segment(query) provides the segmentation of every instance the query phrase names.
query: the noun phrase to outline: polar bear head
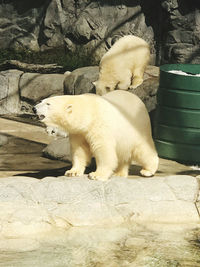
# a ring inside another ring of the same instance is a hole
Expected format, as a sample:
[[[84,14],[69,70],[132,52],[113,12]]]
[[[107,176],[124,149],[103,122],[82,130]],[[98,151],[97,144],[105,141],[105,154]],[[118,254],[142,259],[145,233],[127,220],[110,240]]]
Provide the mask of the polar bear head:
[[[116,84],[112,81],[105,81],[100,79],[92,83],[95,85],[96,90],[96,94],[99,95],[103,95],[114,90],[115,90],[116,86]]]
[[[38,116],[39,120],[49,127],[62,127],[72,123],[73,120],[72,115],[72,108],[73,102],[70,96],[67,97],[63,96],[57,96],[53,97],[47,98],[43,100],[33,108],[34,113]]]
[[[64,96],[56,96],[44,99],[38,104],[33,108],[34,113],[38,116],[39,120],[45,124],[48,128],[47,131],[52,129],[57,128],[61,131],[68,132],[68,133],[77,131],[80,132],[80,127],[87,128],[91,120],[91,115],[89,110],[91,105],[88,105],[87,99],[84,95],[72,96],[66,95]]]

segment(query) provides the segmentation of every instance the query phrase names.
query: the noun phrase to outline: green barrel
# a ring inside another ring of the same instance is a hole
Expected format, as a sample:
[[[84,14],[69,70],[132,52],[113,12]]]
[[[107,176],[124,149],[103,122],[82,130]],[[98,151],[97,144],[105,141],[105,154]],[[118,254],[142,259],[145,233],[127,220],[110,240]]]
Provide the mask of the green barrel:
[[[157,105],[154,126],[154,137],[157,150],[160,157],[188,163],[192,164],[196,164],[200,163],[200,77],[194,75],[196,74],[200,74],[200,64],[167,64],[160,67],[160,79],[159,88],[157,94]],[[190,76],[171,73],[172,70],[177,70],[185,72]]]

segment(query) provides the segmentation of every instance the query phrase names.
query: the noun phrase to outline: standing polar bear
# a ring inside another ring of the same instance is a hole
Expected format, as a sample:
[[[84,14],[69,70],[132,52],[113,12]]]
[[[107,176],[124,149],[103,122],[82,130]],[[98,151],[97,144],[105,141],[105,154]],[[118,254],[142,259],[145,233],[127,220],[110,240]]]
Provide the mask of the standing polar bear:
[[[144,73],[146,67],[149,62],[150,56],[150,51],[149,46],[146,41],[138,37],[132,35],[128,35],[119,39],[108,51],[102,58],[100,64],[100,69],[99,78],[94,84],[96,88],[96,92],[98,95],[102,95],[115,89],[119,89],[126,90],[129,88],[135,88],[140,85],[143,81],[143,77]]]
[[[88,94],[72,96],[56,96],[45,99],[39,104],[35,106],[35,111],[41,120],[49,127],[56,127],[60,130],[68,132],[71,147],[72,159],[72,168],[64,174],[68,176],[79,176],[83,175],[86,167],[90,162],[92,157],[95,158],[97,167],[96,171],[89,174],[90,179],[102,180],[106,180],[112,175],[128,177],[128,170],[132,160],[134,160],[142,166],[141,174],[144,176],[153,176],[158,167],[158,158],[151,135],[151,126],[149,116],[144,104],[137,96],[126,91],[117,90],[107,94],[103,97],[92,94]]]

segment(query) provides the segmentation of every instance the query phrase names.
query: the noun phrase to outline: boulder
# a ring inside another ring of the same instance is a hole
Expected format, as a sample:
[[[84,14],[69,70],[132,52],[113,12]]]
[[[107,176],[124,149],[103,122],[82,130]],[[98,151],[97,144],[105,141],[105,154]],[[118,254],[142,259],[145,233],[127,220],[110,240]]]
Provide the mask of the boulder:
[[[7,144],[8,142],[8,137],[4,135],[0,134],[0,147]]]
[[[77,69],[73,71],[69,74],[66,77],[64,81],[64,90],[65,94],[76,95],[76,94],[91,93],[95,93],[95,88],[93,84],[91,83],[98,79],[99,67],[95,66],[89,66],[91,67],[86,67]],[[156,95],[159,84],[159,69],[158,67],[149,65],[146,70],[144,76],[144,82],[140,86],[133,90],[128,90],[131,92],[135,94],[141,98],[144,102],[149,112],[155,109],[156,103]]]
[[[23,100],[25,100],[32,103],[35,103],[47,97],[55,95],[63,95],[64,91],[63,87],[63,83],[65,78],[65,75],[61,74],[49,74],[29,73],[24,73],[21,77],[19,84],[19,89],[22,101]]]
[[[134,89],[128,90],[131,92],[137,95],[145,104],[148,111],[149,112],[155,110],[157,101],[156,96],[157,91],[159,86],[159,67],[149,65],[145,71],[144,76],[144,80],[142,84],[136,88]]]
[[[82,0],[79,1],[65,0],[61,2],[56,0],[29,2],[24,0],[18,1],[8,1],[0,3],[0,27],[1,31],[0,42],[0,49],[6,49],[10,48],[19,49],[25,49],[35,51],[53,50],[59,48],[64,48],[68,51],[73,51],[77,53],[82,49],[88,54],[93,54],[94,59],[98,61],[105,52],[116,39],[123,35],[130,34],[135,34],[142,37],[150,43],[154,52],[154,35],[153,28],[146,23],[145,18],[144,11],[141,4],[137,1],[129,1],[125,3],[114,3],[110,2],[109,6],[105,0],[100,4],[94,1],[89,2]]]
[[[61,160],[69,162],[71,162],[71,156],[70,149],[69,138],[67,137],[65,138],[59,138],[53,141],[48,145],[47,146],[43,151],[43,155],[48,158],[54,159]]]
[[[22,71],[14,70],[7,70],[9,71],[4,71],[0,72],[0,114],[16,114],[20,113],[20,97],[18,87],[19,82],[20,78],[23,73]]]
[[[98,79],[99,67],[97,66],[91,66],[87,67],[79,68],[73,71],[69,74],[68,73],[64,81],[64,93],[70,95],[76,95],[86,93],[95,93],[95,86],[91,83],[95,81]]]

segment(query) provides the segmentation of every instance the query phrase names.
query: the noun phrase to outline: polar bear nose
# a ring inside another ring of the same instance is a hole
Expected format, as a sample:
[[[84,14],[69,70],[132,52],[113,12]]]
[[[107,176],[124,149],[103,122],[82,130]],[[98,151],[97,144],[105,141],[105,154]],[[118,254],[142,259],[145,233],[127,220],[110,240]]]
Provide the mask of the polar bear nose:
[[[35,115],[37,112],[37,110],[34,106],[32,109]]]

